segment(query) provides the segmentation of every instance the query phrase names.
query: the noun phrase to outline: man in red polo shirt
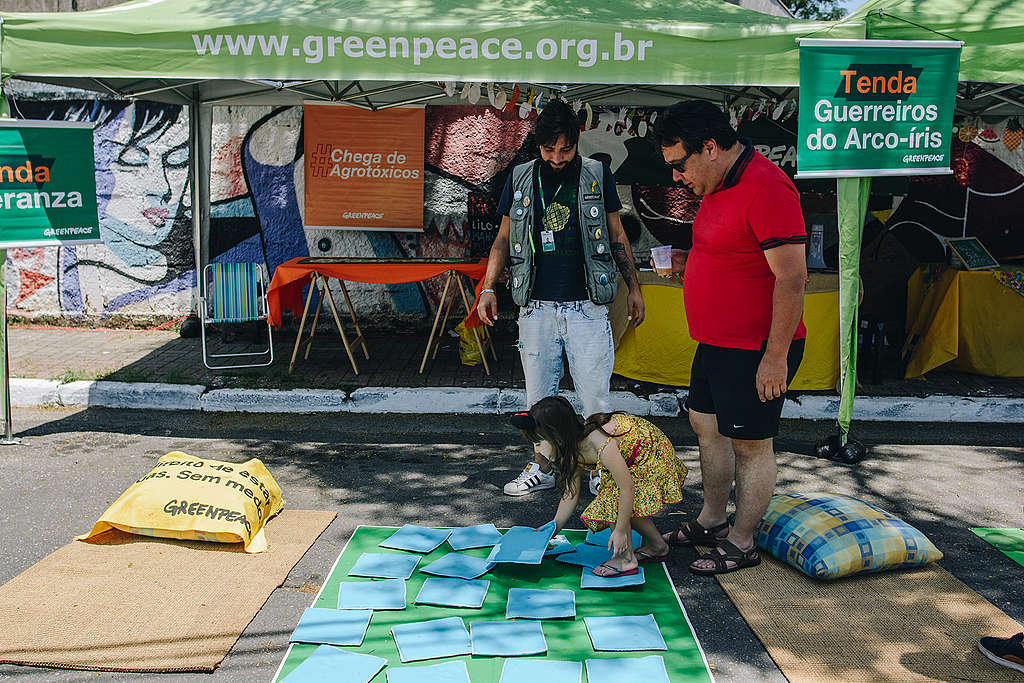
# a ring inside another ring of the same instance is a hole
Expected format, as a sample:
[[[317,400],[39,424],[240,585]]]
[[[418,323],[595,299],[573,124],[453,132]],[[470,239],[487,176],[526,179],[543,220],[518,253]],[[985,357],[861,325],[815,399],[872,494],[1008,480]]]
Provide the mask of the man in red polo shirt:
[[[807,275],[804,246],[806,234],[797,191],[787,176],[745,140],[738,139],[726,114],[707,101],[677,102],[658,118],[656,128],[664,159],[672,168],[673,178],[703,198],[693,224],[693,246],[689,253],[673,249],[673,271],[683,273],[685,309],[691,337],[700,343],[693,362],[687,407],[690,421],[698,437],[705,502],[698,516],[664,538],[673,545],[717,545],[689,566],[697,574],[719,574],[760,563],[754,533],[774,491],[777,472],[772,440],[777,434],[785,393],[802,359],[806,333],[802,320],[803,294]],[[726,505],[735,481],[736,515],[732,528],[727,522]]]

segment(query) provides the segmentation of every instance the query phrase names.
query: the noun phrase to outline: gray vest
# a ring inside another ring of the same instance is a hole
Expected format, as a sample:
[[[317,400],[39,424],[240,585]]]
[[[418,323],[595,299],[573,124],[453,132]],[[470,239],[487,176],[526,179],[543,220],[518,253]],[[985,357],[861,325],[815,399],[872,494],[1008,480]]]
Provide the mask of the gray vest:
[[[578,214],[587,291],[591,301],[596,304],[609,304],[615,299],[618,273],[612,257],[604,200],[604,173],[601,161],[582,157],[578,196]],[[509,249],[511,269],[510,286],[514,303],[524,307],[530,299],[534,281],[535,270],[533,230],[534,208],[533,173],[536,164],[532,161],[515,166],[512,173],[513,199],[510,210],[510,242]],[[545,163],[540,159],[535,163]]]

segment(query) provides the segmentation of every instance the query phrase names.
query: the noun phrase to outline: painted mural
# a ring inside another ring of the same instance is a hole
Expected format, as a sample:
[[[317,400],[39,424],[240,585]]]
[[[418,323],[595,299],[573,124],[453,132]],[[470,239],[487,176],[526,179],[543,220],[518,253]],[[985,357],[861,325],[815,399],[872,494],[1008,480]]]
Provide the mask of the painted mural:
[[[976,236],[997,259],[1024,258],[1024,147],[1021,143],[1022,129],[1020,118],[1012,117],[993,123],[985,123],[976,120],[960,122],[952,142],[953,175],[913,178],[906,197],[885,225],[900,240],[914,245],[915,255],[924,260],[943,261],[944,237]]]
[[[151,103],[70,100],[57,102],[18,101],[15,111],[21,118],[93,122],[94,130],[99,226],[103,244],[53,248],[15,249],[8,251],[7,279],[9,292],[18,292],[8,300],[11,315],[76,319],[101,319],[115,316],[143,322],[177,316],[192,310],[195,279],[191,218],[187,111],[180,106]]]
[[[273,269],[282,262],[299,255],[429,257],[485,257],[498,228],[497,201],[510,168],[537,155],[531,132],[535,114],[480,105],[447,105],[426,108],[424,232],[400,233],[303,229],[302,107],[219,106],[213,110],[210,253],[214,262],[258,261]],[[9,312],[24,317],[99,320],[115,317],[140,324],[177,318],[194,310],[196,278],[191,220],[187,109],[172,104],[80,101],[16,102],[16,114],[25,118],[94,122],[98,197],[103,245],[9,250],[7,266]],[[921,241],[941,250],[941,235],[977,235],[998,258],[1024,254],[1024,148],[1018,119],[1007,119],[993,124],[961,122],[954,144],[954,176],[912,179],[905,199],[885,226],[895,233],[917,232]],[[626,231],[639,258],[654,244],[691,245],[690,225],[700,201],[686,188],[674,186],[649,132],[657,111],[621,108],[589,111],[580,143],[580,153],[608,162],[617,179]],[[353,284],[349,291],[359,312],[383,318],[397,314],[421,314],[432,309],[438,298],[439,282],[398,285]],[[788,174],[795,170],[789,149],[795,123],[744,117],[741,130]],[[923,248],[922,259],[934,254]]]

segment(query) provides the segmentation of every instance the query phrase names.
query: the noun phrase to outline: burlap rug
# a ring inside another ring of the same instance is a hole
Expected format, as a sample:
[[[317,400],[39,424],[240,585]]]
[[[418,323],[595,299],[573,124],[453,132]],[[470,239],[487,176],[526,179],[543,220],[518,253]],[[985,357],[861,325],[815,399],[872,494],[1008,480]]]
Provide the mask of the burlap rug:
[[[72,541],[0,587],[0,662],[65,668],[141,672],[188,671],[213,671],[273,591],[282,584],[291,569],[336,516],[335,512],[284,510],[266,528],[270,550],[259,554],[244,554],[241,544],[222,544],[150,538],[112,530],[88,542]]]
[[[717,577],[719,582],[790,683],[910,681],[1008,681],[1009,671],[989,661],[976,649],[979,636],[1007,637],[1020,631],[1018,623],[938,565],[931,565],[920,569],[877,573],[827,582],[815,581],[764,553],[760,566]]]

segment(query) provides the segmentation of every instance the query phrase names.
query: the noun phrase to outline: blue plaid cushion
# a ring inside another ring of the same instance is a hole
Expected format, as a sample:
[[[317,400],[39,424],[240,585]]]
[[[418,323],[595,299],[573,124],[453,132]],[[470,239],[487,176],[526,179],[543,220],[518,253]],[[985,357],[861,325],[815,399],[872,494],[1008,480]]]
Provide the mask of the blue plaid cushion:
[[[828,579],[895,568],[920,566],[941,559],[943,555],[920,531],[877,507],[852,497],[825,493],[781,494],[773,497],[757,531],[757,543],[777,558],[790,564],[813,578]]]

